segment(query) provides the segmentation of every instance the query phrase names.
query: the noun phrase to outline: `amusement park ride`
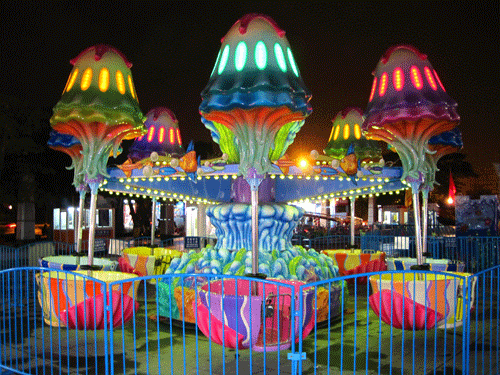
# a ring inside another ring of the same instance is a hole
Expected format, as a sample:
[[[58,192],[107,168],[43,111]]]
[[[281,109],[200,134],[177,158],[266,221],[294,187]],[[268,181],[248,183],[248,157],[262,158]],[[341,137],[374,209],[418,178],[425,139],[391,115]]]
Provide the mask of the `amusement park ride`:
[[[411,46],[395,46],[383,55],[374,72],[375,76],[366,111],[349,107],[334,118],[329,141],[323,155],[312,150],[308,165],[289,159],[286,152],[311,112],[311,96],[303,82],[284,31],[267,15],[248,14],[236,22],[225,35],[209,81],[202,93],[200,109],[202,121],[223,153],[218,159],[200,160],[192,146],[183,151],[175,114],[163,107],[153,109],[144,117],[139,108],[128,61],[120,52],[110,46],[98,45],[88,48],[71,62],[74,66],[51,121],[54,131],[72,137],[63,142],[50,145],[72,156],[76,187],[83,199],[88,188],[91,193],[90,219],[95,219],[95,200],[99,189],[112,193],[148,197],[155,199],[173,198],[208,205],[206,213],[216,229],[217,243],[198,252],[192,251],[172,260],[165,273],[233,275],[250,277],[234,280],[214,279],[195,290],[198,278],[174,278],[175,284],[159,283],[159,296],[170,318],[196,322],[201,330],[215,342],[230,347],[277,350],[291,345],[285,338],[270,334],[264,347],[258,334],[263,319],[281,322],[286,333],[295,325],[283,306],[302,308],[304,319],[294,327],[306,336],[316,322],[326,319],[324,311],[330,309],[332,315],[339,312],[341,281],[333,282],[331,289],[299,288],[307,282],[330,279],[340,275],[333,257],[291,244],[292,233],[304,212],[293,201],[350,198],[353,208],[355,198],[412,188],[417,238],[417,266],[425,270],[425,222],[421,225],[419,194],[423,195],[422,211],[426,210],[428,192],[433,189],[437,159],[455,147],[460,147],[456,133],[459,120],[455,103],[448,95],[426,56]],[[424,281],[407,275],[395,291],[381,278],[370,278],[374,293],[370,299],[371,308],[384,319],[384,307],[398,309],[398,300],[405,309],[415,305],[434,317],[433,324],[445,324],[450,314],[444,303],[435,306],[423,305],[427,293],[436,293],[445,287],[445,280]],[[68,324],[71,315],[63,306],[87,306],[82,294],[74,301],[57,302],[57,276],[49,271],[41,276],[45,283],[44,296],[59,314],[46,319],[56,324]],[[118,278],[116,271],[92,271],[95,223],[90,223],[87,273],[95,278],[108,282]],[[122,139],[135,139],[127,162],[115,168],[105,169],[110,154],[117,156]],[[399,155],[404,168],[385,166],[376,140],[386,141]],[[113,292],[114,299],[130,301],[132,288]],[[282,281],[281,291],[256,281],[266,279]],[[261,318],[262,303],[269,303],[271,313]],[[305,303],[299,307],[297,295],[302,290]],[[380,267],[372,270],[384,270],[385,263],[374,259]],[[112,304],[138,309],[133,303],[123,304]],[[400,325],[412,330],[411,321]],[[253,328],[245,324],[251,315]],[[416,290],[416,295],[408,295],[407,290]],[[433,142],[434,137],[440,137],[439,144]],[[227,335],[218,335],[223,328]]]

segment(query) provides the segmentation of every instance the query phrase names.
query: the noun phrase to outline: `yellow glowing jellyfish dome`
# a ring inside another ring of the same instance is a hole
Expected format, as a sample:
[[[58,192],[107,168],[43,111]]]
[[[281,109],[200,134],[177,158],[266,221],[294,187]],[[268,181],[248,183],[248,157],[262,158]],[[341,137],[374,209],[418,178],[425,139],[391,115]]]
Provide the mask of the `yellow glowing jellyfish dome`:
[[[143,134],[145,130],[143,123],[144,117],[139,107],[130,69],[132,65],[121,52],[110,46],[104,45],[97,45],[88,48],[70,61],[73,67],[60,100],[53,109],[53,115],[50,121],[52,128],[60,133],[74,136],[82,145],[82,149],[85,176],[87,180],[93,180],[101,176],[107,176],[106,165],[110,152],[117,156],[119,145],[123,139],[132,139]]]
[[[337,159],[341,159],[345,157],[350,146],[353,144],[354,152],[358,160],[362,160],[368,162],[378,162],[382,158],[381,149],[377,141],[369,140],[362,134],[361,127],[363,123],[363,117],[362,110],[358,108],[348,108],[339,112],[332,121],[333,123],[329,141],[324,151],[326,155],[331,156]]]

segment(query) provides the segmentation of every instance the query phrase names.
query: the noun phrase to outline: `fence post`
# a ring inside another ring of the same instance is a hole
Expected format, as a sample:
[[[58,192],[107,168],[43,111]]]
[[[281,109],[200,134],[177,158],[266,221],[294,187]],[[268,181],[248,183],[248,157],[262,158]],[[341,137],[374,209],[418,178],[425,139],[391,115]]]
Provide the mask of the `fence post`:
[[[466,280],[464,281],[463,300],[463,329],[462,352],[463,352],[462,367],[463,373],[468,374],[469,365],[470,345],[470,306],[472,295],[472,282],[474,275],[470,277],[466,277]]]
[[[20,266],[20,247],[16,247],[14,251],[14,260],[15,268],[19,268]]]
[[[303,288],[302,285],[299,289],[299,306],[298,310],[296,309],[295,296],[291,299],[291,313],[293,318],[291,322],[291,352],[287,353],[287,357],[291,362],[291,375],[299,375],[299,369],[301,372],[302,367],[300,362],[306,359],[306,353],[302,351],[302,342],[303,338],[302,329],[302,325],[303,319],[302,314],[304,307],[304,298]],[[295,327],[299,327],[298,333],[299,335],[298,351],[296,351],[296,346]],[[295,294],[295,287],[292,287],[292,293]]]
[[[112,293],[113,287],[106,283],[104,286],[104,290],[103,294],[105,307],[106,312],[104,318],[104,337],[105,359],[105,374],[114,374],[113,347],[114,343],[113,336],[113,320],[114,320],[112,308],[113,304],[112,297]]]

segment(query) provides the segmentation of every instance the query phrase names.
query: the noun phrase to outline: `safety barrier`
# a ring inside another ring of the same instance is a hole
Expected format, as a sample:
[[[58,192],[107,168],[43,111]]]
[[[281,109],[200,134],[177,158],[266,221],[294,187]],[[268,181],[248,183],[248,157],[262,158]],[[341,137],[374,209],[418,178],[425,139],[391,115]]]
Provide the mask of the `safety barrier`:
[[[387,224],[375,223],[367,226],[363,226],[362,230],[366,233],[371,234],[387,235],[398,236],[415,236],[415,228],[414,224]],[[436,236],[440,237],[445,236],[454,236],[456,232],[455,226],[446,226],[439,224],[428,224],[427,229],[427,233],[431,236]]]
[[[109,277],[112,273],[65,272],[40,268],[19,268],[0,271],[0,370],[24,374],[66,373],[77,374],[374,374],[498,374],[500,370],[500,327],[500,266],[474,274],[410,271],[393,271],[354,275],[306,284],[281,280],[260,280],[234,276],[194,274],[177,274],[136,278],[131,275]]]
[[[302,246],[318,250],[333,249],[345,249],[351,247],[351,235],[330,235],[332,236],[315,237],[308,239],[302,239]],[[358,248],[360,247],[360,236],[355,235],[354,240],[354,246]]]
[[[452,261],[460,261],[465,263],[465,270],[468,272],[476,272],[500,264],[500,237],[496,236],[481,237],[477,236],[465,237],[446,236],[440,237],[435,237],[431,236],[427,238],[427,250],[430,254],[430,257],[436,259],[448,259]],[[360,244],[362,249],[380,250],[386,252],[387,256],[400,257],[416,257],[415,244],[415,238],[411,236],[393,236],[371,235],[362,235]]]
[[[450,236],[436,237],[430,236],[427,240],[427,247],[430,257],[437,259],[448,259],[452,261],[460,261],[465,263],[465,271],[473,273],[500,264],[500,237],[460,237]],[[75,249],[74,244],[45,241],[25,245],[18,247],[0,245],[0,270],[5,269],[19,267],[36,266],[39,258],[52,255],[70,255]],[[355,236],[355,246],[363,250],[382,251],[386,253],[387,257],[415,257],[415,241],[413,236],[389,236],[366,234],[359,236]],[[333,236],[317,237],[309,239],[304,237],[294,237],[295,245],[300,245],[306,248],[312,248],[317,250],[350,248],[350,235],[335,235]],[[150,246],[151,242],[150,237],[141,237],[128,239],[111,239],[104,254],[95,254],[99,256],[121,256],[124,248],[140,246]],[[155,246],[173,248],[180,251],[184,251],[184,238],[171,238],[163,241],[156,240]],[[209,237],[199,237],[199,249],[209,245],[214,245],[216,240]]]
[[[57,243],[46,241],[42,242],[38,242],[28,244],[18,247],[4,245],[0,245],[0,270],[11,268],[24,267],[33,267],[38,265],[38,258],[58,254],[57,249]]]
[[[74,244],[70,243],[55,241],[44,241],[40,242],[31,243],[17,247],[4,245],[0,245],[0,270],[23,267],[35,267],[39,265],[38,260],[44,257],[58,255],[71,255],[76,249]],[[141,238],[119,239],[113,239],[109,240],[108,248],[103,252],[96,252],[95,256],[101,257],[118,256],[123,255],[123,249],[134,247],[151,245],[151,237],[139,237]],[[171,238],[164,240],[156,240],[155,245],[159,247],[171,248],[180,251],[184,251],[184,238],[181,237],[177,238]],[[198,243],[200,244],[198,250],[208,245],[214,245],[216,240],[209,237],[199,237]],[[88,244],[88,240],[83,242]]]

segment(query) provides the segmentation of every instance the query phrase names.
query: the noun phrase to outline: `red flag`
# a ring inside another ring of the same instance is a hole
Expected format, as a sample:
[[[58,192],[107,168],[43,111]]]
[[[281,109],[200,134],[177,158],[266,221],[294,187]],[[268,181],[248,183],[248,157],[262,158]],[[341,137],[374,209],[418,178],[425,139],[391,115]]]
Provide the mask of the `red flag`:
[[[455,199],[456,192],[456,188],[454,182],[451,171],[450,170],[449,188],[449,198]]]

